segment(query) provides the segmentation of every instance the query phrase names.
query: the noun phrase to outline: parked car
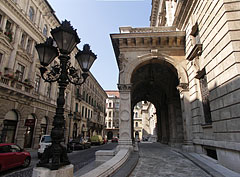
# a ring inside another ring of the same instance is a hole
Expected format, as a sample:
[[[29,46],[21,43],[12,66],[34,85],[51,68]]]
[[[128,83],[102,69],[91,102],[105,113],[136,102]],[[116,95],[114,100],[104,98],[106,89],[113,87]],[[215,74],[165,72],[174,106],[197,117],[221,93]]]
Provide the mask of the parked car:
[[[52,140],[51,141],[51,136],[49,135],[42,135],[40,139],[38,151],[38,158],[41,158],[43,153],[46,148],[52,144],[51,142]]]
[[[79,150],[86,149],[91,147],[91,143],[86,139],[79,138],[81,139],[74,139],[67,144],[68,149],[75,151],[73,150]]]
[[[118,138],[116,137],[115,137],[110,141],[114,142],[118,142]]]
[[[95,135],[91,137],[91,145],[102,145],[103,143],[103,139],[101,135]]]
[[[31,161],[31,157],[30,153],[21,148],[17,145],[12,143],[1,143],[0,146],[0,172],[5,170],[19,166],[27,167],[30,165]]]

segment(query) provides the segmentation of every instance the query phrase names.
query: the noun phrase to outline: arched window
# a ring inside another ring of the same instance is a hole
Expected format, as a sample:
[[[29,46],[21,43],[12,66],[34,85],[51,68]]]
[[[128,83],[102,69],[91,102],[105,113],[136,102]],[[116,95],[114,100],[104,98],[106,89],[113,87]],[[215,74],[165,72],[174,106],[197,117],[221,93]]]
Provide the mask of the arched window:
[[[26,130],[24,134],[24,148],[31,148],[32,146],[33,136],[35,124],[35,117],[31,114],[30,114],[25,121]]]
[[[16,113],[17,112],[11,111],[10,111],[5,115],[3,123],[3,128],[0,142],[10,143],[14,143],[14,139],[17,125],[18,121],[18,117]]]
[[[138,127],[138,122],[136,122],[135,125],[135,127]]]
[[[135,116],[136,119],[138,117],[138,113],[136,111]]]
[[[34,19],[34,15],[35,15],[33,7],[30,7],[29,10],[29,17],[32,22]]]
[[[48,29],[47,25],[44,25],[43,32],[43,34],[46,38],[47,36]]]

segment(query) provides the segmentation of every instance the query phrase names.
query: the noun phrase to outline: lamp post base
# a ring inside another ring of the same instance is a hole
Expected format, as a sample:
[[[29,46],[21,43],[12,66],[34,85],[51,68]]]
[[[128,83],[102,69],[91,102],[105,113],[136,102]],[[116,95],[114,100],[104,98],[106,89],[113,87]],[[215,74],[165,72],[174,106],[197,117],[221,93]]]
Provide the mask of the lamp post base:
[[[47,168],[51,170],[57,170],[62,167],[70,164],[70,160],[69,162],[67,155],[67,151],[65,147],[58,143],[55,143],[53,144],[45,149],[45,150],[42,157],[37,165],[37,167],[43,167]]]
[[[73,171],[74,167],[71,163],[70,165],[64,166],[60,168],[57,170],[51,170],[47,168],[41,167],[35,167],[33,170],[32,177],[73,177]]]

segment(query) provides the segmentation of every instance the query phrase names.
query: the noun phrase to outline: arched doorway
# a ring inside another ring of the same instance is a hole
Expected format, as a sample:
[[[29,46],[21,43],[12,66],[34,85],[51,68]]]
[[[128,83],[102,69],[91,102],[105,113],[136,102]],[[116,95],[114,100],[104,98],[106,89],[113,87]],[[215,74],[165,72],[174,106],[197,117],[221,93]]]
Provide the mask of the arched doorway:
[[[113,138],[113,132],[111,131],[110,130],[107,134],[107,139],[110,140]]]
[[[25,121],[26,130],[24,134],[24,148],[31,148],[32,144],[34,130],[35,124],[35,117],[32,115],[28,115],[28,117]]]
[[[14,143],[14,140],[17,126],[18,120],[18,116],[16,112],[12,110],[13,111],[10,111],[5,115],[3,123],[3,127],[1,139],[1,142],[6,143]]]
[[[183,142],[183,125],[179,92],[176,87],[179,85],[178,75],[177,71],[175,67],[169,63],[162,60],[156,59],[151,59],[139,65],[133,70],[131,80],[131,103],[132,115],[133,113],[133,106],[142,101],[148,101],[154,104],[156,108],[157,120],[157,141],[173,146],[180,147]],[[132,138],[134,133],[133,128],[133,124],[132,127]]]

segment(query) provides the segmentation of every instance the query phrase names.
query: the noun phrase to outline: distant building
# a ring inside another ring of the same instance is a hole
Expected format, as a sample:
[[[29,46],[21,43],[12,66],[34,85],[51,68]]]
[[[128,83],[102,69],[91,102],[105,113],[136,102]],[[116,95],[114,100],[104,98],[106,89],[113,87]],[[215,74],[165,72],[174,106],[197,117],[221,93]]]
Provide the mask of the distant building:
[[[133,131],[135,140],[137,139],[145,141],[151,141],[156,142],[156,127],[157,121],[156,114],[156,110],[153,104],[149,102],[145,101],[141,101],[135,105],[133,110],[134,132]]]
[[[106,135],[108,139],[112,139],[114,137],[119,137],[119,100],[119,91],[111,90],[107,90],[106,92],[108,96],[106,100],[106,111],[105,128],[105,135]]]

